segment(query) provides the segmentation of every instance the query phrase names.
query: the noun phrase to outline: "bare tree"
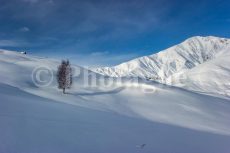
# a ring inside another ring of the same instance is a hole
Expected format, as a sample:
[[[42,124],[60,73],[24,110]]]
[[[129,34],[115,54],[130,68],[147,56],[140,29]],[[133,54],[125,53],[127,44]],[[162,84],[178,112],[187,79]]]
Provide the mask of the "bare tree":
[[[62,65],[59,65],[57,73],[57,77],[58,87],[59,89],[63,89],[63,93],[65,94],[65,90],[70,88],[72,84],[72,70],[70,64],[71,63],[67,60],[65,61],[64,59],[61,64]]]

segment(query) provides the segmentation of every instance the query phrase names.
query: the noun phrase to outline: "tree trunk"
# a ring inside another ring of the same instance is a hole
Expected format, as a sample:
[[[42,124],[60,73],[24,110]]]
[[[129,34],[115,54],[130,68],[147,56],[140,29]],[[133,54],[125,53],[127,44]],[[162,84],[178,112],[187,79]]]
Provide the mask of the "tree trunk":
[[[65,94],[65,88],[63,88],[63,94]]]

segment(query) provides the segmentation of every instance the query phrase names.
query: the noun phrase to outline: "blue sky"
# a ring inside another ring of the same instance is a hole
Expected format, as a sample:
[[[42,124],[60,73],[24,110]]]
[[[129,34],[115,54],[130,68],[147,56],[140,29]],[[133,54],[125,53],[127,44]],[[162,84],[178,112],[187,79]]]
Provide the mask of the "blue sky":
[[[73,63],[85,66],[111,66],[131,59],[140,56],[152,54],[166,48],[176,44],[192,36],[200,35],[201,36],[207,36],[211,35],[230,38],[230,0],[192,0],[188,1],[184,0],[0,0],[0,48],[14,50],[26,50],[32,54],[60,59],[65,58],[69,58]]]

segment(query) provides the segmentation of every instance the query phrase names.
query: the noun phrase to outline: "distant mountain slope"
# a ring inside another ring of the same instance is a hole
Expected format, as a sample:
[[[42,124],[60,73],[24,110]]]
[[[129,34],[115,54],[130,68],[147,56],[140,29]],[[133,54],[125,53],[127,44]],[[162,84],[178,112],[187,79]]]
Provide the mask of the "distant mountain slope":
[[[198,36],[187,39],[182,43],[169,48],[156,54],[135,59],[125,63],[123,63],[114,67],[109,67],[99,68],[94,71],[107,76],[118,77],[124,77],[128,76],[145,78],[154,80],[159,82],[177,86],[184,87],[191,89],[188,84],[186,85],[181,85],[181,83],[176,77],[184,73],[185,72],[203,64],[203,63],[207,63],[205,67],[209,67],[207,64],[211,61],[220,57],[223,57],[230,52],[229,47],[230,49],[230,39],[214,37],[213,36],[203,37]],[[227,78],[223,78],[217,77],[219,78],[213,78],[217,82]],[[225,60],[225,65],[229,65],[230,63],[228,60]],[[170,82],[172,76],[175,83]],[[216,70],[211,72],[217,73],[220,71]],[[221,68],[213,66],[215,65],[210,65],[210,67]],[[224,81],[230,82],[229,79]],[[180,82],[179,86],[176,82]],[[227,69],[221,69],[224,71]],[[208,72],[207,75],[208,78]]]
[[[208,93],[209,94],[219,94],[230,97],[230,47],[229,49],[225,49],[225,52],[223,51],[224,54],[219,56],[219,57],[199,65],[190,70],[188,70],[184,72],[177,73],[168,78],[166,82],[171,85],[172,85],[195,91]]]

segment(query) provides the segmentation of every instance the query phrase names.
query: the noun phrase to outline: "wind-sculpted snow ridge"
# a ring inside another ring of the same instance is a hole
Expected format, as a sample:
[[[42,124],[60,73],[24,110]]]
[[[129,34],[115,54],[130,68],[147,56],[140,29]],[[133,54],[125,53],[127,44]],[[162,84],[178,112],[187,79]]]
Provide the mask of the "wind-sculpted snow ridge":
[[[174,76],[178,76],[178,74],[184,74],[185,71],[188,71],[196,67],[213,60],[217,59],[226,55],[230,52],[229,47],[230,49],[230,39],[214,37],[212,36],[204,37],[196,36],[186,40],[180,44],[176,45],[158,53],[148,56],[141,57],[119,65],[114,67],[109,67],[99,68],[94,71],[107,76],[118,77],[123,77],[127,76],[138,77],[158,81],[158,82],[176,86],[184,87],[187,85],[181,85],[182,82],[177,80],[179,79]],[[225,81],[226,81],[223,87],[230,83],[230,79],[224,80],[220,80],[224,78],[212,78],[216,82],[220,84]],[[225,66],[230,64],[229,61],[225,61]],[[210,65],[210,69],[212,69],[213,65]],[[176,84],[175,82],[180,82],[180,84]],[[212,71],[217,74],[218,70],[216,72]],[[199,86],[203,86],[200,83]]]

